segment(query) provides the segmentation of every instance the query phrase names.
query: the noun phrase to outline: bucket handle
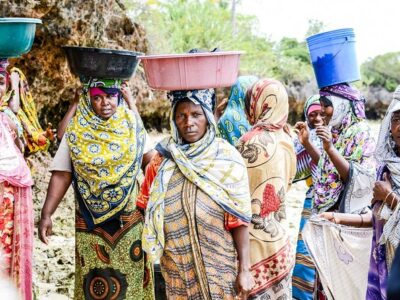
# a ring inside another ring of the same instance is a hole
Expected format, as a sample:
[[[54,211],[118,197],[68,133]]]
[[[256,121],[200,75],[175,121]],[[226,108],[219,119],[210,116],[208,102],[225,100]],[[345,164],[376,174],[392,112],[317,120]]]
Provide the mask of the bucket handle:
[[[346,35],[345,40],[340,46],[340,48],[336,54],[332,56],[332,57],[329,61],[324,61],[324,65],[325,64],[328,62],[328,63],[334,60],[338,54],[342,51],[343,45],[347,43],[349,39],[348,38]],[[317,59],[317,63],[318,65],[318,61]]]

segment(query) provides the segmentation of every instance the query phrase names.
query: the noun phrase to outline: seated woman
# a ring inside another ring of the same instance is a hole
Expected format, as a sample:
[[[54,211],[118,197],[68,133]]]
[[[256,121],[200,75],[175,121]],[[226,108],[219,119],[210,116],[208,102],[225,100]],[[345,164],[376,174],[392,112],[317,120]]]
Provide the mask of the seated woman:
[[[250,248],[251,270],[256,282],[255,288],[250,293],[250,299],[291,299],[291,274],[294,263],[294,257],[291,250],[289,237],[286,206],[287,202],[286,196],[296,172],[296,159],[292,140],[288,132],[286,123],[289,111],[288,96],[284,86],[279,81],[272,79],[263,79],[256,82],[251,91],[250,97],[246,97],[245,106],[249,121],[253,127],[249,132],[242,136],[238,143],[237,148],[246,162],[250,186],[252,213],[252,218],[250,228]]]
[[[19,148],[18,130],[14,122],[9,118],[7,114],[0,110],[0,253],[1,257],[0,268],[0,277],[9,276],[18,288],[21,299],[26,300],[32,299],[32,263],[33,241],[33,207],[31,187],[33,183],[29,169]],[[9,78],[6,69],[0,65],[0,99],[3,98],[6,92]]]
[[[228,99],[217,106],[216,113],[216,118],[218,121],[218,127],[221,137],[228,141],[230,144],[235,146],[241,136],[247,132],[251,127],[247,120],[244,109],[244,101],[248,89],[257,81],[257,77],[253,76],[240,76],[231,88],[230,94]]]
[[[250,199],[247,175],[244,163],[236,149],[224,140],[216,137],[217,128],[212,111],[213,90],[172,91],[171,135],[156,146],[158,153],[146,168],[146,177],[138,201],[139,206],[145,210],[145,227],[143,233],[143,247],[152,261],[160,260],[161,269],[165,280],[167,299],[234,299],[237,294],[244,299],[254,283],[249,270],[249,238],[247,225],[251,218]]]
[[[152,154],[146,145],[146,132],[139,116],[125,105],[121,93],[119,80],[90,79],[85,84],[75,115],[69,124],[51,167],[52,174],[45,202],[42,209],[39,227],[39,237],[46,245],[52,229],[51,217],[72,182],[75,190],[76,200],[76,254],[75,299],[154,299],[151,265],[146,259],[141,247],[142,243],[143,216],[136,206],[136,198],[138,191],[138,174],[142,165]]]

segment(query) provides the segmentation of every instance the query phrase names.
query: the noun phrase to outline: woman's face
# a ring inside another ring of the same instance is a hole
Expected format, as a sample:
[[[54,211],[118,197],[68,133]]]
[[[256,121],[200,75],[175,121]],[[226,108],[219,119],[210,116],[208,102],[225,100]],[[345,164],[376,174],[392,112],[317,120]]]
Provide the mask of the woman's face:
[[[113,95],[111,94],[107,94],[103,93],[105,94],[94,95],[96,96],[90,96],[91,105],[95,113],[100,117],[104,119],[108,119],[116,112],[118,105],[118,94]]]
[[[322,110],[315,110],[313,111],[307,115],[308,122],[312,128],[315,128],[319,126],[322,126],[324,123],[322,112]]]
[[[392,137],[397,147],[400,147],[400,111],[397,111],[393,113],[391,119],[391,127],[390,125],[391,133]]]
[[[7,86],[6,80],[6,76],[5,75],[0,73],[0,99],[6,94]]]
[[[322,101],[321,102],[321,116],[325,125],[328,125],[332,117],[334,109],[333,110],[333,106],[327,104]]]
[[[178,132],[182,139],[187,143],[194,143],[200,140],[205,134],[207,130],[208,121],[204,112],[201,106],[197,105],[190,101],[184,101],[178,103],[175,109],[175,115],[174,117],[175,123],[178,129]]]

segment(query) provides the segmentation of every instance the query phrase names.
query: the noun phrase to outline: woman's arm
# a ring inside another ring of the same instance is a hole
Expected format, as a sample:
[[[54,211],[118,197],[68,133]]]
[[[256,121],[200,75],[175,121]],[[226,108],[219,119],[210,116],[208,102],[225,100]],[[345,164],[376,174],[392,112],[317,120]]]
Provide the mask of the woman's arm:
[[[236,249],[238,255],[239,267],[236,283],[237,292],[241,299],[246,299],[251,290],[255,284],[253,277],[250,271],[250,267],[249,244],[249,231],[248,226],[242,225],[231,230],[233,237]]]
[[[339,153],[333,145],[332,140],[332,135],[328,127],[324,126],[318,126],[316,131],[317,136],[320,137],[323,143],[323,147],[325,151],[328,155],[338,172],[343,182],[347,182],[349,175],[350,165],[348,161],[341,155]]]
[[[328,220],[333,223],[338,224],[356,227],[372,227],[372,212],[370,211],[364,214],[353,214],[341,213],[329,212],[325,212],[319,215],[319,216]]]
[[[57,138],[60,142],[64,135],[70,120],[72,119],[76,112],[81,92],[81,89],[76,89],[74,99],[70,104],[68,110],[59,124],[57,130]]]
[[[16,72],[12,72],[10,76],[11,86],[11,88],[13,92],[12,97],[9,102],[9,106],[12,111],[16,114],[17,114],[20,107],[20,93],[19,89],[20,79],[19,74]]]
[[[48,238],[52,233],[52,224],[51,217],[57,208],[64,196],[70,185],[72,181],[72,173],[63,171],[53,171],[48,188],[46,199],[41,212],[41,216],[39,224],[39,236],[40,240],[46,244],[48,244]]]
[[[127,104],[129,109],[133,111],[139,115],[139,113],[136,106],[136,101],[133,96],[132,93],[132,92],[129,86],[125,81],[121,86],[121,92],[123,97]]]

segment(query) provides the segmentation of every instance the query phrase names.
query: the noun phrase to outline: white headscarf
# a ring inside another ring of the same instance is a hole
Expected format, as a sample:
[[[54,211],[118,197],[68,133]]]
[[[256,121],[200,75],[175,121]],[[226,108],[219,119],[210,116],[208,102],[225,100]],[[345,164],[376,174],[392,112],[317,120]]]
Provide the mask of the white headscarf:
[[[390,131],[391,129],[391,120],[393,113],[400,110],[400,86],[398,86],[393,95],[393,99],[382,122],[375,154],[375,158],[380,164],[385,165],[389,169],[392,181],[394,185],[392,188],[399,196],[400,186],[400,158],[394,151],[395,144]],[[389,209],[385,206],[386,210],[382,210],[380,217],[387,219],[387,221],[384,226],[382,235],[379,242],[381,244],[390,242],[395,249],[396,249],[400,242],[400,214],[399,212],[400,206],[399,202],[393,213],[383,213]]]
[[[393,95],[393,100],[389,106],[385,116],[382,122],[378,139],[375,155],[376,160],[381,164],[385,164],[391,173],[391,177],[396,187],[400,188],[400,157],[397,156],[394,150],[395,145],[390,131],[391,124],[391,120],[393,113],[400,110],[400,86],[398,86],[395,91]]]

